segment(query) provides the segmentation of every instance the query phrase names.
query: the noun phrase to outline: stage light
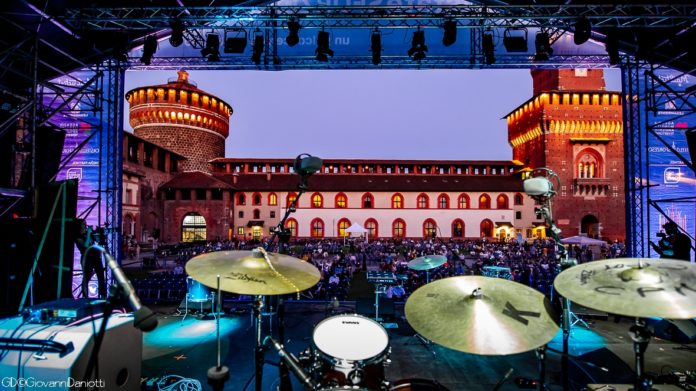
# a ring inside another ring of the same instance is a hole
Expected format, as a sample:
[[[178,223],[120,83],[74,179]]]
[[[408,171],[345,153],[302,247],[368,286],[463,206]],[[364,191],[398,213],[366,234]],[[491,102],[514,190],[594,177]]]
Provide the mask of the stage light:
[[[183,44],[184,39],[183,34],[185,27],[182,21],[178,20],[179,19],[175,19],[170,22],[170,27],[172,31],[169,40],[170,44],[174,47],[178,47]]]
[[[112,54],[113,58],[118,61],[123,62],[128,62],[129,42],[128,34],[125,32],[118,32],[114,38],[114,44]]]
[[[150,65],[153,57],[157,49],[158,43],[157,39],[155,35],[150,35],[145,38],[143,48],[143,53],[140,59],[141,62],[146,65]]]
[[[257,29],[254,36],[254,40],[252,48],[252,54],[251,58],[253,62],[258,66],[261,62],[261,57],[264,51],[264,37],[262,33]]]
[[[483,33],[482,40],[482,51],[484,55],[485,64],[490,65],[495,63],[495,54],[494,56],[495,45],[493,39],[493,32],[490,30],[488,30]]]
[[[444,46],[450,46],[456,42],[457,34],[457,24],[456,20],[451,19],[444,22],[443,27],[444,32],[442,42]]]
[[[609,57],[609,63],[612,65],[616,65],[620,63],[619,44],[618,33],[614,31],[609,31],[606,36],[605,47],[607,53]]]
[[[548,33],[543,31],[539,31],[535,38],[535,43],[536,53],[533,61],[547,61],[553,53],[553,49],[551,48],[550,39]]]
[[[586,42],[590,39],[592,30],[591,32],[592,24],[588,19],[583,16],[578,19],[575,24],[574,29],[574,42],[576,45],[580,45]]]
[[[504,32],[503,39],[503,43],[508,53],[509,52],[527,52],[528,50],[527,40],[528,34],[527,30],[524,28],[507,28]]]
[[[379,65],[381,62],[381,53],[382,49],[381,40],[381,33],[379,30],[375,30],[371,36],[371,41],[372,61],[373,65]]]
[[[299,42],[299,35],[300,23],[296,20],[292,20],[287,21],[288,35],[286,38],[287,45],[291,47],[297,45]]]
[[[209,33],[206,37],[206,44],[205,48],[201,50],[201,54],[203,57],[207,57],[208,61],[213,62],[220,61],[220,54],[219,50],[220,42],[220,38],[219,34]]]
[[[329,44],[329,33],[323,30],[323,29],[318,33],[317,42],[317,47],[315,51],[316,56],[315,59],[321,62],[328,62],[328,56],[333,57],[334,51],[330,49]]]
[[[247,34],[246,30],[239,28],[235,28],[231,29],[226,29],[224,34],[225,34],[224,46],[223,49],[224,53],[234,53],[239,54],[244,52],[247,44]]]
[[[425,43],[425,38],[424,31],[419,29],[413,33],[412,44],[411,48],[408,51],[408,55],[413,58],[414,61],[420,61],[426,57],[425,52],[429,51]]]

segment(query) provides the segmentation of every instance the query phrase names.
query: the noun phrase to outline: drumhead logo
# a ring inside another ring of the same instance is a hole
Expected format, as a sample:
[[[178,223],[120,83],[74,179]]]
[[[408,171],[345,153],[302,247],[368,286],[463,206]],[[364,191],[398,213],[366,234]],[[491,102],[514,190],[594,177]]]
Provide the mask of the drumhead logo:
[[[342,324],[354,324],[358,325],[361,323],[358,321],[348,321],[344,320],[343,319]]]

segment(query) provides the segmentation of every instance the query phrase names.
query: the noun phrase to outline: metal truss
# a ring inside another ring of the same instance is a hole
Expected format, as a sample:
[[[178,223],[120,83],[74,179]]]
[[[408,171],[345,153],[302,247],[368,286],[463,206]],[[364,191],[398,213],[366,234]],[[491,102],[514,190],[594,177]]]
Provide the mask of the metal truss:
[[[432,5],[398,6],[277,6],[255,7],[203,7],[69,8],[58,20],[76,29],[124,30],[148,30],[168,28],[171,20],[176,18],[184,21],[189,29],[233,26],[238,27],[272,28],[271,22],[282,22],[292,19],[298,19],[303,27],[349,28],[404,27],[441,27],[443,18],[456,20],[459,28],[502,27],[515,27],[534,26],[542,28],[552,28],[571,29],[578,17],[583,16],[590,20],[595,28],[615,27],[622,28],[663,28],[683,25],[690,18],[696,17],[696,4],[669,4],[657,2],[657,4],[618,5],[608,4],[584,5],[571,4],[565,5],[530,5],[522,6],[500,5]]]

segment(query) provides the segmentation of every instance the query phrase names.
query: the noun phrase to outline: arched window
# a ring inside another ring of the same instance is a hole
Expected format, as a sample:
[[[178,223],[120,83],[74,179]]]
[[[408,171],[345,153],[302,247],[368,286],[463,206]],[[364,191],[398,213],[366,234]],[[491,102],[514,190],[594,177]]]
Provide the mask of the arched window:
[[[237,204],[238,205],[245,205],[246,203],[246,198],[245,193],[238,193],[236,198]]]
[[[260,193],[254,193],[252,196],[252,205],[253,205],[257,206],[262,204],[262,198]]]
[[[453,221],[452,226],[452,231],[451,236],[454,238],[463,238],[464,236],[464,223],[461,219],[457,219]]]
[[[435,221],[431,219],[428,219],[424,221],[423,226],[423,236],[426,238],[435,238],[437,235],[437,227]]]
[[[298,225],[296,220],[294,218],[290,218],[286,221],[285,228],[287,228],[290,232],[292,237],[297,237],[297,229]]]
[[[524,198],[521,193],[516,193],[514,197],[514,205],[523,205],[524,199]]]
[[[438,196],[438,208],[443,209],[448,209],[449,207],[449,197],[448,195],[443,193]]]
[[[323,196],[319,193],[314,193],[311,197],[311,207],[314,208],[322,208],[323,206]]]
[[[286,207],[288,207],[288,208],[294,203],[297,198],[297,194],[293,192],[289,192],[286,199]]]
[[[491,205],[490,195],[483,193],[479,198],[479,209],[490,209]]]
[[[401,194],[397,193],[392,196],[391,202],[393,210],[394,209],[402,209],[404,206],[403,200],[403,196]]]
[[[364,193],[362,197],[362,207],[365,208],[373,208],[374,206],[374,198],[371,193]]]
[[[503,194],[499,194],[497,198],[496,203],[497,209],[508,209],[508,198],[507,196]]]
[[[346,231],[346,229],[350,227],[351,223],[348,219],[343,218],[338,221],[337,227],[338,237],[344,237],[349,235]]]
[[[594,148],[587,148],[578,153],[576,160],[576,169],[575,178],[600,178],[604,177],[602,163],[602,157]]]
[[[493,224],[491,220],[487,219],[484,219],[480,224],[480,235],[482,238],[486,238],[493,237]]]
[[[461,209],[469,209],[470,205],[470,200],[468,195],[464,193],[463,193],[459,195],[458,200],[458,208]]]
[[[421,209],[425,209],[429,208],[429,198],[426,194],[422,193],[417,197],[417,208]]]
[[[335,198],[335,208],[347,208],[347,196],[343,193],[338,193]]]
[[[324,236],[324,224],[323,220],[317,218],[311,221],[310,227],[311,237],[316,238],[323,238]]]
[[[205,218],[201,215],[197,213],[189,213],[184,216],[181,228],[182,236],[182,242],[205,241],[206,239],[206,223]]]
[[[257,220],[260,219],[260,210],[258,209],[254,209],[253,212],[253,219]]]
[[[365,221],[364,227],[367,229],[368,237],[370,239],[374,239],[378,237],[378,223],[374,218],[370,218]]]
[[[268,196],[268,205],[272,206],[276,206],[277,204],[277,197],[276,193],[270,193]]]
[[[406,223],[401,219],[397,219],[393,221],[392,226],[392,237],[397,238],[404,238],[406,235]]]

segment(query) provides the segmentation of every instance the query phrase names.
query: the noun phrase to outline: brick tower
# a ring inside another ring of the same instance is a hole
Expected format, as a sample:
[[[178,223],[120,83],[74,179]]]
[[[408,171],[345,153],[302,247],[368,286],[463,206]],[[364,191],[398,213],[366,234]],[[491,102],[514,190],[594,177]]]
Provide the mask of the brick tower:
[[[507,115],[509,141],[513,149],[513,159],[520,161],[528,168],[548,167],[560,176],[561,188],[553,201],[553,216],[564,237],[583,234],[593,237],[625,240],[624,162],[622,109],[620,92],[606,92],[603,69],[565,69],[561,70],[532,70],[534,93],[533,97]]]
[[[229,119],[233,111],[229,104],[214,96],[197,88],[196,84],[188,79],[188,73],[184,70],[179,70],[177,79],[170,79],[168,84],[139,87],[126,93],[126,98],[130,105],[130,123],[136,135],[148,141],[167,148],[186,157],[181,168],[185,171],[196,170],[210,172],[208,161],[225,156],[225,140],[229,133]]]

